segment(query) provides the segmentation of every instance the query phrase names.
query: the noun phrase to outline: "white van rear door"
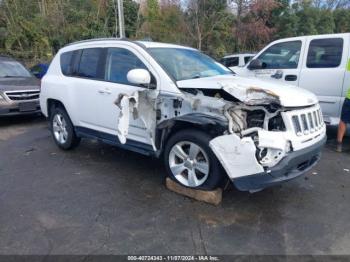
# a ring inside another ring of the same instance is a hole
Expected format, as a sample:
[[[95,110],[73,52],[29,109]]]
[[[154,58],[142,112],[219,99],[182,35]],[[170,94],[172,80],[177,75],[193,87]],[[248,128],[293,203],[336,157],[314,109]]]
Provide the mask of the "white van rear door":
[[[325,123],[334,125],[337,124],[339,120],[340,110],[342,99],[342,90],[346,65],[347,61],[349,45],[349,39],[343,35],[320,35],[320,36],[307,37],[307,51],[304,56],[301,73],[300,75],[299,86],[309,90],[318,96],[324,117]]]

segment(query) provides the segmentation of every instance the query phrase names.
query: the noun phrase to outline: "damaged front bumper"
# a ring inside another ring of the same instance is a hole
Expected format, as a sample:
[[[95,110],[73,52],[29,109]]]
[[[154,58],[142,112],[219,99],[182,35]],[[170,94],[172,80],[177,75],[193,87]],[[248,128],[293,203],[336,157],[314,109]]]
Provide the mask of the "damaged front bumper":
[[[303,175],[316,165],[320,158],[322,146],[325,144],[327,138],[325,135],[320,141],[309,147],[297,151],[291,152],[287,155],[275,166],[263,172],[247,176],[232,179],[233,182],[237,189],[243,191],[258,191],[271,186],[276,185]]]

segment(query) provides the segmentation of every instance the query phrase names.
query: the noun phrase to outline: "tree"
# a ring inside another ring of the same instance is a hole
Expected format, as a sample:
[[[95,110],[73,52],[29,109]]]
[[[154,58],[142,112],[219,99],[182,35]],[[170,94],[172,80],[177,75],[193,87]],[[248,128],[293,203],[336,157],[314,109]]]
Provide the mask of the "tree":
[[[279,7],[279,3],[274,0],[255,0],[251,2],[250,9],[249,13],[244,17],[240,35],[240,40],[243,45],[249,49],[261,48],[269,42],[270,42],[272,38],[272,34],[276,31],[271,22],[272,20],[272,14],[275,9]]]
[[[294,9],[298,9],[297,13],[296,13],[299,19],[298,28],[298,35],[313,35],[318,33],[316,26],[319,20],[318,9],[312,6],[312,2],[310,1],[304,1],[300,3],[295,5]]]
[[[203,50],[208,50],[209,46],[208,39],[216,40],[224,33],[224,29],[229,25],[232,18],[232,14],[228,11],[227,6],[227,0],[203,0],[199,1],[195,0],[190,0],[186,13],[186,17],[187,31],[199,50]]]
[[[350,32],[350,10],[348,9],[337,9],[335,10],[334,10],[333,14],[335,26],[335,30],[333,30],[337,33],[341,33]]]
[[[240,51],[257,50],[269,42],[275,39],[302,35],[344,32],[350,32],[350,0],[344,0],[185,0],[124,0],[124,12],[126,36],[132,39],[150,38],[156,41],[176,43],[197,47],[206,53],[217,58],[229,53]],[[79,40],[100,37],[116,37],[116,16],[114,0],[0,0],[0,52],[33,63],[37,61],[48,60],[64,45]]]
[[[0,51],[23,60],[30,60],[33,64],[37,60],[50,60],[55,53],[65,44],[79,40],[100,37],[107,37],[116,36],[115,27],[115,14],[112,0],[28,0],[24,1],[14,0],[2,0],[0,3],[0,33],[6,37],[0,39]],[[136,26],[136,20],[138,5],[135,1],[129,0],[124,0],[125,23],[126,35],[130,37],[135,36]]]
[[[159,36],[157,33],[157,28],[161,25],[160,20],[160,9],[159,5],[158,0],[146,0],[146,7],[144,13],[144,22],[141,26],[141,35],[155,40],[159,40]]]
[[[233,30],[233,32],[235,36],[235,51],[239,51],[243,48],[244,50],[243,38],[242,40],[241,34],[243,31],[243,26],[242,19],[246,16],[249,11],[250,6],[251,2],[250,0],[231,0],[231,4],[232,2],[235,12],[235,16],[236,14]]]
[[[326,10],[328,9],[324,10],[318,10],[318,20],[316,25],[316,29],[318,34],[329,34],[334,33],[335,28],[335,24],[333,14],[331,10]]]

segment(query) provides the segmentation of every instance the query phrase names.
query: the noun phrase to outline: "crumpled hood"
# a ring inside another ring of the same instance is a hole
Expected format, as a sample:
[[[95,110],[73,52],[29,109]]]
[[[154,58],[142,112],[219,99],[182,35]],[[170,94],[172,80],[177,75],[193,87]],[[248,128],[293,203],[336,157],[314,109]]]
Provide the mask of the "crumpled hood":
[[[0,91],[7,91],[26,90],[39,90],[40,88],[40,81],[38,80],[34,77],[23,77],[19,78],[0,78]]]
[[[268,104],[272,102],[276,102],[285,107],[298,107],[316,104],[318,101],[317,97],[312,93],[306,90],[296,86],[289,85],[282,83],[272,83],[258,79],[246,78],[230,75],[223,75],[221,76],[217,76],[186,80],[178,81],[177,84],[179,88],[215,89],[222,89],[244,103],[249,104]]]

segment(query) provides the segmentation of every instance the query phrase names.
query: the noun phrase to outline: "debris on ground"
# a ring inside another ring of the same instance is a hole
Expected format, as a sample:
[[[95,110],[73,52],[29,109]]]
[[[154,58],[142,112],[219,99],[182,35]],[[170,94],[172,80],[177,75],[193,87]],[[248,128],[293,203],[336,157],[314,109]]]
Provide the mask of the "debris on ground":
[[[222,189],[220,188],[211,191],[207,191],[192,189],[182,186],[175,182],[169,178],[166,178],[166,187],[170,190],[174,192],[188,197],[193,199],[211,204],[215,205],[219,205],[221,203],[222,199]]]
[[[35,148],[30,148],[26,150],[25,151],[25,155],[27,156],[31,154],[31,153],[35,151]]]

